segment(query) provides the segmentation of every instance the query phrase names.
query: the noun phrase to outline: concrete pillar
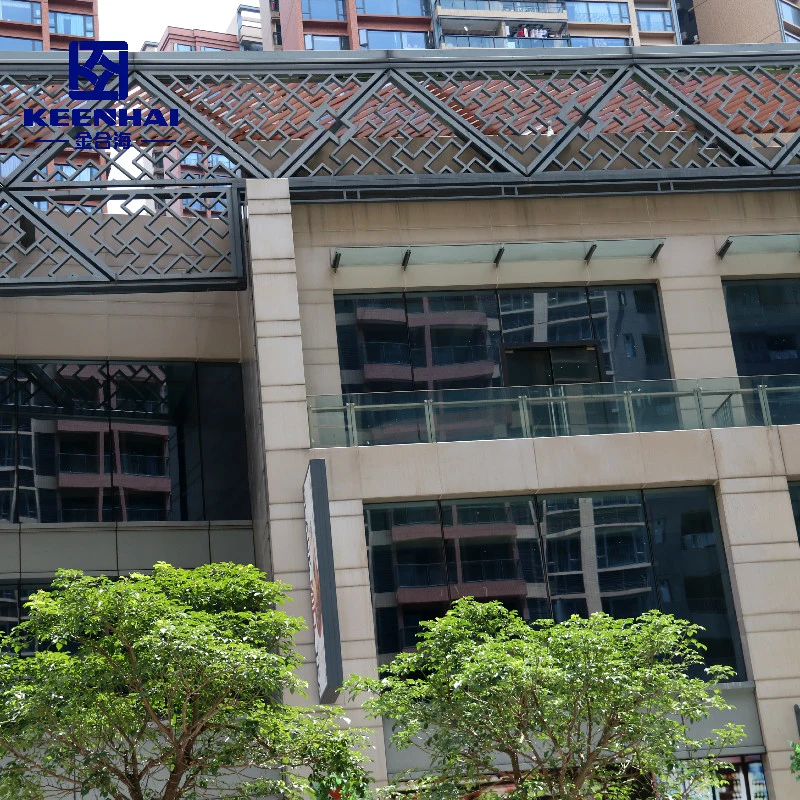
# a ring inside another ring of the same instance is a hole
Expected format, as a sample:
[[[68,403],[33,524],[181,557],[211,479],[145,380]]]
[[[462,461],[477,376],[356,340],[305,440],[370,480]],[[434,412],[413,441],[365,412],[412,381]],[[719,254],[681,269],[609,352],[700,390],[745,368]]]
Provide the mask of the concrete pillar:
[[[709,275],[698,277],[662,277],[660,281],[661,298],[663,306],[666,338],[671,361],[673,377],[680,378],[732,377],[737,375],[736,365],[720,276]]]
[[[789,740],[799,738],[793,708],[800,699],[800,681],[797,671],[800,655],[800,552],[787,483],[780,432],[777,428],[713,429],[712,436],[720,479],[717,487],[718,503],[728,562],[749,674],[756,684],[756,696],[764,743],[767,753],[765,762],[771,800],[791,800],[797,796],[798,785],[789,771]]]
[[[252,268],[253,317],[258,368],[259,398],[263,423],[263,447],[266,476],[270,550],[274,578],[292,585],[290,612],[311,620],[311,607],[302,492],[302,486],[311,452],[306,401],[306,381],[301,335],[300,311],[288,179],[248,180],[247,189]],[[356,450],[344,450],[341,464],[337,455],[328,458],[329,491],[344,673],[373,674],[377,664],[358,464]],[[373,772],[379,783],[386,780],[385,752],[382,723],[364,720],[358,703],[349,705],[340,698],[354,724],[369,726],[372,744]],[[312,632],[306,629],[295,640],[304,659],[300,675],[309,683],[309,702],[318,703],[316,667]]]

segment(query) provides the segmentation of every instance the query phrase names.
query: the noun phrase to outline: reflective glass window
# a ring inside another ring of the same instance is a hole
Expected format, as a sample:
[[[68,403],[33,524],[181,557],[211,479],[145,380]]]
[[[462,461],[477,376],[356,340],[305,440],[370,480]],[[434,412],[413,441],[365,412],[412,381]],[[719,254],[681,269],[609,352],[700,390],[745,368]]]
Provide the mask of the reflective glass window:
[[[587,22],[613,24],[630,23],[628,4],[620,2],[600,2],[593,0],[582,2],[567,0],[566,6],[569,20],[575,22]]]
[[[643,499],[639,492],[615,492],[600,494],[543,496],[539,498],[539,511],[545,548],[548,577],[555,619],[560,622],[576,612],[575,608],[585,608],[587,613],[601,611],[619,617],[637,616],[656,605],[654,576],[649,550]]]
[[[424,49],[428,47],[428,34],[424,32],[375,30],[360,29],[359,33],[361,46],[367,49]]]
[[[35,24],[40,24],[42,20],[41,13],[41,3],[37,2],[30,2],[27,0],[0,0],[0,19],[7,21]]]
[[[304,37],[305,50],[333,50],[337,51],[349,49],[349,39],[345,36],[334,36],[326,35],[306,34]]]
[[[781,279],[777,280],[728,281],[723,283],[727,310],[737,367],[738,375],[800,374],[800,279]]]
[[[800,8],[783,0],[779,0],[779,4],[782,18],[786,21],[793,25],[800,27]]]
[[[302,0],[302,15],[304,19],[327,20],[340,20],[344,19],[344,4],[343,0]]]
[[[94,21],[93,16],[89,15],[50,11],[49,14],[49,28],[51,33],[82,37],[94,37]]]
[[[406,297],[408,336],[415,389],[479,388],[501,384],[500,353],[500,327],[497,309],[497,300],[494,292],[473,292],[466,293],[409,293]]]
[[[34,39],[6,36],[0,36],[0,51],[42,51],[42,41],[38,39]]]
[[[0,362],[0,522],[110,522],[202,520],[242,520],[250,517],[240,365],[171,362],[160,364],[27,362]]]
[[[335,295],[335,305],[342,388],[345,393],[402,391],[412,389],[479,389],[493,386],[544,385],[608,380],[629,381],[669,378],[669,366],[656,286],[566,287],[488,291],[415,292],[406,294]]]
[[[674,31],[674,20],[671,12],[664,10],[637,10],[636,13],[638,26],[640,30],[645,31],[670,32]]]
[[[356,5],[358,14],[381,15],[422,16],[430,16],[430,11],[427,0],[358,0]]]
[[[570,42],[572,47],[593,47],[616,46],[626,46],[631,44],[631,39],[624,37],[571,37]]]
[[[594,287],[588,288],[588,298],[593,329],[602,351],[605,375],[608,380],[621,381],[656,380],[670,377],[657,290],[654,285],[636,286]]]
[[[467,596],[499,601],[528,620],[553,617],[556,621],[601,611],[618,618],[634,617],[655,608],[701,625],[707,630],[698,637],[708,648],[708,661],[732,666],[743,681],[745,674],[725,555],[720,533],[713,490],[709,486],[676,489],[453,500],[364,506],[378,652],[384,662],[401,649],[413,648],[423,621],[442,615],[454,600]]]
[[[342,385],[342,392],[375,392],[409,390],[413,387],[407,318],[404,297],[400,294],[335,296],[335,310]]]
[[[707,657],[710,662],[733,666],[741,677],[745,673],[725,553],[720,531],[713,489],[709,486],[691,488],[647,490],[644,494],[649,526],[652,533],[652,552],[661,593],[661,609],[680,618],[690,619],[706,628],[697,635],[708,648]]]

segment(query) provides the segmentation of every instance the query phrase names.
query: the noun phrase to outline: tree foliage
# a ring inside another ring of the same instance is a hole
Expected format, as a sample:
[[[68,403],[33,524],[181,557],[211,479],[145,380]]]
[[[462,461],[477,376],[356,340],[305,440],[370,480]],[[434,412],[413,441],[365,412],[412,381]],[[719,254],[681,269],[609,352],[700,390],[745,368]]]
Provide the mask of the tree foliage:
[[[792,749],[791,762],[791,772],[795,775],[797,780],[800,781],[800,743],[791,742],[790,744]]]
[[[354,678],[347,683],[350,693],[372,692],[365,705],[370,715],[393,719],[393,742],[398,748],[418,747],[426,753],[431,767],[409,776],[412,796],[428,800],[491,796],[486,787],[509,783],[514,799],[546,797],[556,800],[622,800],[635,797],[680,798],[722,782],[719,761],[712,756],[720,747],[736,744],[744,735],[741,726],[728,725],[707,739],[693,739],[688,725],[705,718],[714,710],[730,708],[712,683],[686,675],[703,664],[702,647],[696,638],[699,627],[653,610],[634,620],[618,620],[601,613],[584,620],[576,616],[559,625],[545,620],[530,624],[496,602],[483,603],[464,597],[444,617],[424,624],[415,652],[399,654],[378,679]],[[734,674],[728,667],[708,667],[708,681],[718,681]]]
[[[87,794],[109,800],[193,800],[204,797],[247,798],[277,793],[297,799],[335,774],[353,796],[363,796],[367,783],[359,749],[364,743],[360,732],[345,728],[339,709],[291,706],[282,701],[285,693],[302,695],[305,685],[294,673],[301,662],[292,638],[304,623],[276,608],[285,602],[285,585],[270,582],[256,567],[219,563],[184,571],[160,562],[151,575],[136,574],[118,580],[86,576],[77,571],[59,571],[50,591],[33,594],[28,605],[30,618],[0,642],[0,757],[5,758],[0,774],[1,800],[36,800]]]

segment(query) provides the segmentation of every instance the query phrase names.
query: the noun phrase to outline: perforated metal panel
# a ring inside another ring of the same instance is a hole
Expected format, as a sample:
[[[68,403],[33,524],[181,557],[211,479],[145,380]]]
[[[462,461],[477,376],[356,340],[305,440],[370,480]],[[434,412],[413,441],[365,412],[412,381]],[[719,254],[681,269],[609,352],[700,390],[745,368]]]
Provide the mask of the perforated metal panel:
[[[584,49],[532,55],[478,51],[309,54],[302,53],[131,54],[130,92],[125,101],[81,105],[68,99],[66,55],[0,59],[0,291],[174,288],[238,287],[243,281],[241,224],[244,178],[289,177],[294,202],[357,200],[757,189],[793,186],[800,171],[800,55],[790,47]],[[101,118],[97,127],[24,127],[23,109],[46,115],[52,108],[106,111],[120,106],[143,122],[110,128]],[[131,145],[81,149],[75,142],[104,131],[128,135]],[[146,123],[148,114],[176,108],[178,119],[165,127]]]

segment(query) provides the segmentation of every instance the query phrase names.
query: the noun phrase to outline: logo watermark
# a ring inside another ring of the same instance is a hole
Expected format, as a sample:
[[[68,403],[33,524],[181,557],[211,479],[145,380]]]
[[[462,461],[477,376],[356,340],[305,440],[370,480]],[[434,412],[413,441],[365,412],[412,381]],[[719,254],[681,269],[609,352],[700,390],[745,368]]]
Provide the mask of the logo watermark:
[[[148,109],[114,106],[93,108],[24,108],[23,123],[25,127],[76,128],[106,128],[93,134],[86,130],[78,131],[72,138],[36,139],[35,142],[55,142],[72,144],[76,150],[130,149],[132,142],[131,133],[116,128],[174,127],[180,124],[179,109]],[[69,98],[82,102],[125,101],[129,95],[129,54],[127,41],[72,41],[69,47]],[[156,138],[139,138],[137,144],[172,144],[176,139]],[[90,53],[81,61],[81,55],[86,52]]]

